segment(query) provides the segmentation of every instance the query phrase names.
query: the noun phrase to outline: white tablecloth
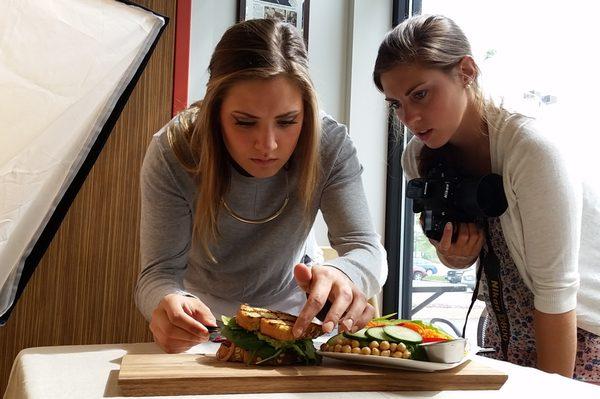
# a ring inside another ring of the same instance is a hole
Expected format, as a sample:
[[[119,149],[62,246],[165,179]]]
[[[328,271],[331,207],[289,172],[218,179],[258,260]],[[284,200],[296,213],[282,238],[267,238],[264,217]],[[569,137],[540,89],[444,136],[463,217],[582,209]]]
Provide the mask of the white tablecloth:
[[[64,346],[30,348],[21,351],[15,360],[4,399],[99,398],[122,398],[117,382],[118,374],[122,357],[127,354],[163,353],[154,343],[133,344]],[[175,398],[225,398],[236,399],[259,398],[273,399],[292,398],[337,399],[354,398],[454,398],[458,399],[479,398],[522,398],[526,395],[543,398],[570,397],[600,398],[600,387],[579,382],[556,375],[545,373],[537,370],[477,356],[476,360],[507,373],[509,378],[499,391],[453,391],[351,392],[255,394],[208,395],[198,396],[178,396]],[[208,353],[216,351],[218,344],[209,343],[195,346],[188,352],[195,353]]]

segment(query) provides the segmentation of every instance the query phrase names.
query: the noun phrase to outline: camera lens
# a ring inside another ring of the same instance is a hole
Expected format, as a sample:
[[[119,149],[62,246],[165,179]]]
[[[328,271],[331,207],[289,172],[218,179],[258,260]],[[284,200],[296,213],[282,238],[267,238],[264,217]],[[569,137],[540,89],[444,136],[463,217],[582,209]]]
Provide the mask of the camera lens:
[[[495,174],[488,174],[481,179],[477,191],[477,201],[480,208],[485,215],[489,217],[497,217],[504,213],[508,206],[503,187],[502,176]]]

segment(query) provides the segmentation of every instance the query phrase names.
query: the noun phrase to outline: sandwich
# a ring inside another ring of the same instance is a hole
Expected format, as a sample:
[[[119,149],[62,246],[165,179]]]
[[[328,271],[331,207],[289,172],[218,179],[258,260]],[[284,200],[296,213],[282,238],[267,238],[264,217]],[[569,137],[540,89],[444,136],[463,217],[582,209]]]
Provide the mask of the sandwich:
[[[320,364],[320,359],[311,340],[323,334],[321,326],[313,323],[308,326],[302,336],[297,339],[292,335],[292,329],[297,317],[287,313],[249,306],[248,304],[242,304],[234,317],[230,318],[223,316],[222,320],[224,325],[220,335],[226,338],[217,351],[216,356],[218,360],[233,362],[243,362],[249,365],[266,365],[273,366],[297,364]]]

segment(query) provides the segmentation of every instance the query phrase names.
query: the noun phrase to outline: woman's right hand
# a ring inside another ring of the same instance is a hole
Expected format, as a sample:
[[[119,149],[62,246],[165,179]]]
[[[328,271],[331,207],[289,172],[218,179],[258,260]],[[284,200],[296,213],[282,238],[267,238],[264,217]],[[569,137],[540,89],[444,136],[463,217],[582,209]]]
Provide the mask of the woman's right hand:
[[[453,224],[449,221],[445,226],[441,240],[439,242],[432,239],[429,240],[436,249],[440,260],[447,266],[454,268],[466,268],[472,265],[478,258],[482,247],[485,241],[485,234],[483,229],[474,223],[458,223],[458,230],[455,242],[452,242],[453,230]]]
[[[197,298],[185,296],[178,294],[168,294],[161,301],[157,307],[153,312],[149,327],[154,336],[154,340],[166,353],[177,353],[182,352],[200,343],[208,341],[209,337],[209,332],[205,326],[216,326],[216,320],[209,308]]]

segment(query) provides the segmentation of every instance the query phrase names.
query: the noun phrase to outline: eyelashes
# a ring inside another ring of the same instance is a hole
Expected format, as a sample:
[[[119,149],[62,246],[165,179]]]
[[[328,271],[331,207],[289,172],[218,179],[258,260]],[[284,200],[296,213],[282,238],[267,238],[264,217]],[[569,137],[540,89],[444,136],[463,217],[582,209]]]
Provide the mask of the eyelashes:
[[[413,98],[416,100],[421,100],[425,98],[427,96],[428,92],[427,90],[420,90],[418,91],[413,93]]]
[[[256,123],[254,122],[245,121],[237,120],[236,118],[235,125],[240,126],[252,126]]]
[[[248,121],[235,119],[235,125],[243,127],[250,127],[255,126],[257,122],[253,121]],[[277,121],[278,125],[285,127],[298,124],[298,121],[294,120],[285,120]]]
[[[425,99],[428,95],[428,91],[427,89],[423,89],[423,90],[416,91],[412,93],[410,97],[411,97],[414,102],[419,102]],[[393,100],[389,100],[389,105],[393,110],[397,110],[402,108],[402,106],[399,101]]]

